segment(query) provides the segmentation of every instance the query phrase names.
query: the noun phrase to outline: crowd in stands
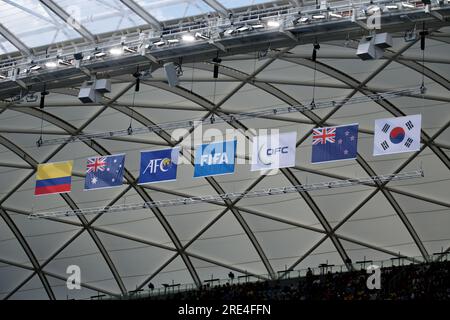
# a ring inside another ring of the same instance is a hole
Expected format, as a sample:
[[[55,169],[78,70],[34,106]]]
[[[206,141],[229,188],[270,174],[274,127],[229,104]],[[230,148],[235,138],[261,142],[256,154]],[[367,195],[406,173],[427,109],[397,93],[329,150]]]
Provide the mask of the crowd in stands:
[[[403,266],[395,266],[381,269],[381,288],[369,290],[366,285],[367,277],[371,276],[365,270],[333,273],[329,272],[319,275],[315,275],[309,270],[306,277],[273,281],[264,281],[243,283],[239,284],[232,281],[222,285],[212,287],[206,285],[197,290],[169,294],[158,296],[153,296],[149,299],[180,300],[235,300],[253,300],[257,301],[280,300],[406,300],[450,300],[450,262],[445,261],[425,264],[414,264]]]

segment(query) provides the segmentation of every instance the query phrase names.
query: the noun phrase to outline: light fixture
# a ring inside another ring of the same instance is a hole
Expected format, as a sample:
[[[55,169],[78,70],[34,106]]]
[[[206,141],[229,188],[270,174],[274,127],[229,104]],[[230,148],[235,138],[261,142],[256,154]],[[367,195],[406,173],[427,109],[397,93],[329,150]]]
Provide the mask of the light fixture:
[[[398,9],[398,5],[386,5],[385,8],[391,10],[393,10]]]
[[[64,66],[71,66],[73,65],[72,62],[73,61],[61,59],[58,59],[58,64]]]
[[[46,68],[52,69],[57,67],[58,65],[58,63],[54,61],[49,61],[45,63]]]
[[[101,51],[98,51],[94,53],[94,56],[97,58],[101,58],[106,56],[106,53]]]
[[[42,69],[42,67],[38,65],[34,65],[30,67],[30,71],[37,71],[41,69]]]
[[[3,80],[7,78],[5,75],[1,74],[0,75],[0,80]]]
[[[341,18],[343,17],[342,14],[330,12],[329,15],[330,17]]]
[[[182,36],[182,40],[186,42],[193,42],[195,41],[195,37],[191,34],[187,33],[189,34],[185,34]]]
[[[264,25],[261,23],[256,24],[252,25],[252,28],[255,29],[260,29],[264,28]]]
[[[229,36],[235,32],[235,30],[233,29],[228,29],[224,31],[224,35],[227,36]]]
[[[320,14],[316,15],[312,15],[312,18],[317,20],[321,19],[325,19],[326,18],[324,14]]]
[[[309,17],[300,17],[302,18],[298,19],[298,22],[303,23],[305,23],[309,21]]]
[[[174,39],[176,38],[172,39],[169,39],[167,40],[168,44],[175,44],[180,42],[179,39]]]
[[[122,55],[124,51],[123,52],[123,48],[119,47],[114,47],[109,50],[109,53],[113,56],[118,56]]]
[[[270,20],[267,22],[267,26],[271,28],[275,28],[280,26],[280,21],[274,20]]]
[[[415,8],[415,5],[407,2],[403,2],[401,3],[403,8]]]
[[[159,41],[153,42],[153,45],[158,46],[158,47],[164,45],[165,45],[165,41],[161,38]]]
[[[137,49],[136,48],[132,48],[127,46],[123,46],[123,51],[129,53],[136,53],[137,51]]]
[[[364,10],[367,15],[372,15],[378,12],[380,12],[380,7],[375,5],[372,5],[368,7]]]
[[[250,27],[246,25],[241,27],[240,27],[235,30],[239,32],[249,31],[250,29]]]
[[[209,40],[210,38],[210,37],[202,33],[198,32],[195,33],[195,37],[196,39]]]

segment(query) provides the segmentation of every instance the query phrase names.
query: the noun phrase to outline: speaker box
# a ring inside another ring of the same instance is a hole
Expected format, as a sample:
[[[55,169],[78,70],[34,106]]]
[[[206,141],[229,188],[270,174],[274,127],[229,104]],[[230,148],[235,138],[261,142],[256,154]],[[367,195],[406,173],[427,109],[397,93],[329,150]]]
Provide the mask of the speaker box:
[[[175,87],[178,85],[179,81],[177,73],[175,66],[173,62],[168,63],[164,64],[164,68],[166,76],[169,86],[174,87]]]
[[[83,103],[93,103],[99,101],[100,95],[100,94],[96,92],[94,87],[92,86],[88,86],[86,87],[82,87],[79,92],[78,99]]]

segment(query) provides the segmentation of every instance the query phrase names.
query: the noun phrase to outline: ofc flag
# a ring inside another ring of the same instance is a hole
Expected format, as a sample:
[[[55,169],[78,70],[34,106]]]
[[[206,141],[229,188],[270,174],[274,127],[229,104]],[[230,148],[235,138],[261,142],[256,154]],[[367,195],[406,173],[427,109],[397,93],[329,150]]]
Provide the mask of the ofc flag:
[[[317,128],[313,129],[312,158],[312,163],[321,163],[335,161],[355,159],[357,155],[358,131],[358,124],[352,124],[332,127]]]
[[[258,136],[253,143],[251,171],[271,170],[281,168],[291,167],[295,166],[296,156],[296,144],[297,132],[290,132],[288,133]]]
[[[420,150],[421,122],[421,114],[417,115],[384,119],[379,119],[375,121],[374,149],[373,152],[374,156],[415,151]]]
[[[177,172],[177,168],[179,152],[179,148],[170,149],[147,151],[141,151],[140,172],[138,184],[145,184],[165,181],[169,181],[176,180]]]
[[[53,194],[66,193],[71,191],[71,178],[73,165],[73,161],[68,161],[64,162],[42,164],[39,164],[37,170],[36,181],[35,194],[36,196]]]
[[[123,183],[124,167],[125,161],[125,157],[124,153],[119,155],[114,155],[98,157],[94,157],[88,158],[87,162],[85,182],[85,190],[100,189],[111,188],[121,186]]]
[[[195,154],[194,177],[203,177],[219,175],[230,174],[234,173],[235,167],[235,159],[237,140],[231,140],[220,142],[207,144],[203,144],[197,147]]]

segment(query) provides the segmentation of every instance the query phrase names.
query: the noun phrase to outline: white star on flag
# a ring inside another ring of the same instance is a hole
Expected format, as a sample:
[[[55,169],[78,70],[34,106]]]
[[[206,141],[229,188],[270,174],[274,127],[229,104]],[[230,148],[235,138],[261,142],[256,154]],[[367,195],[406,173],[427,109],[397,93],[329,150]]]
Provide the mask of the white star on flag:
[[[344,150],[344,154],[347,155],[348,154],[348,150]]]
[[[91,183],[93,184],[96,184],[98,180],[95,176],[91,179]]]
[[[343,142],[342,138],[341,140],[340,138],[338,141],[338,144],[342,144]]]

